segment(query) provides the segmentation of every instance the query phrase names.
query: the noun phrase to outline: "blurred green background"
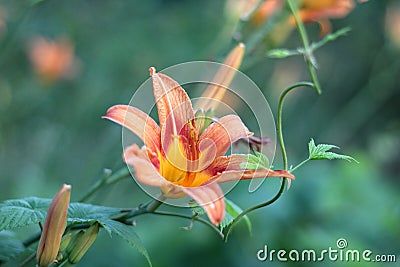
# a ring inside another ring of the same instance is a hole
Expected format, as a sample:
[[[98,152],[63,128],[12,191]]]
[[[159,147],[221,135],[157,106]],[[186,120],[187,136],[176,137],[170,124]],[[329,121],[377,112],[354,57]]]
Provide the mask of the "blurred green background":
[[[133,93],[148,76],[148,67],[155,66],[160,70],[174,64],[196,60],[220,59],[228,49],[235,22],[224,1],[197,1],[169,0],[147,1],[44,1],[31,6],[32,1],[11,1],[0,0],[0,83],[0,201],[29,196],[52,197],[63,183],[73,184],[72,201],[77,200],[89,186],[102,177],[104,167],[114,170],[122,167],[121,127],[101,119],[108,107],[118,103],[128,103]],[[288,263],[259,262],[255,254],[266,245],[272,249],[324,249],[335,246],[337,238],[346,238],[351,249],[370,249],[376,254],[397,254],[397,263],[370,266],[400,266],[400,138],[399,102],[400,96],[400,37],[392,34],[400,27],[400,9],[398,0],[374,1],[358,5],[347,17],[332,21],[333,31],[349,25],[353,30],[347,35],[315,52],[319,66],[318,73],[323,90],[321,97],[308,89],[300,89],[288,97],[284,112],[284,131],[290,164],[296,164],[307,157],[307,144],[311,137],[318,143],[332,143],[341,147],[343,152],[356,158],[360,164],[344,162],[313,162],[298,171],[290,190],[274,205],[250,214],[254,232],[250,236],[243,224],[235,228],[227,244],[208,228],[196,223],[191,231],[181,230],[190,223],[183,219],[159,217],[151,215],[138,217],[136,230],[141,237],[155,266],[284,266]],[[271,59],[265,57],[253,64],[245,57],[243,70],[260,87],[275,112],[279,94],[289,83],[309,79],[303,58]],[[50,82],[38,77],[29,58],[31,43],[36,36],[52,39],[63,38],[73,44],[76,61],[75,76]],[[78,266],[146,266],[146,260],[124,241],[101,232],[100,237]],[[148,199],[131,178],[99,193],[93,203],[121,207],[134,207]],[[279,187],[279,180],[267,180],[256,193],[248,194],[247,183],[240,184],[227,196],[244,209],[272,197]],[[301,45],[298,33],[294,30],[282,47],[293,49]],[[323,266],[367,266],[363,263],[325,262]],[[307,25],[312,40],[320,39],[318,25]],[[278,152],[273,166],[282,167]],[[318,263],[296,263],[295,266],[312,266]]]

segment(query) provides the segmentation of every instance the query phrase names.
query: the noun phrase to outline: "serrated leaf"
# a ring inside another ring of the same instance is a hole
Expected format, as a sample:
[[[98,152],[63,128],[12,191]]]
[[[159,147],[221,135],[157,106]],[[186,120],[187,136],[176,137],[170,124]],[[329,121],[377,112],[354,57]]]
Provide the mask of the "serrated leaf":
[[[357,162],[355,159],[350,156],[336,153],[329,151],[334,148],[339,149],[337,146],[328,144],[319,144],[316,146],[314,141],[312,138],[309,143],[309,159],[312,160],[322,160],[326,159],[329,160],[338,159]]]
[[[221,231],[233,222],[233,221],[239,214],[243,212],[243,210],[233,202],[225,197],[226,211],[226,213],[224,219],[220,224],[220,227]],[[247,227],[250,233],[252,232],[252,225],[250,220],[248,216],[246,215],[241,218],[245,220]]]
[[[16,238],[14,233],[9,231],[1,231],[0,234],[0,263],[3,261],[7,261],[16,257],[20,254],[25,251],[25,248],[22,242]]]
[[[129,226],[117,221],[112,220],[111,217],[120,213],[123,209],[80,203],[70,203],[68,211],[68,223],[69,225],[98,222],[110,235],[115,234],[128,242],[132,246],[145,256],[151,267],[151,263],[147,251],[138,236],[134,231],[132,226]],[[1,204],[0,205],[1,210],[0,225],[0,230],[9,230],[38,223],[44,221],[47,213],[47,210],[51,202],[51,199],[46,199],[33,197],[21,199],[8,200]],[[3,251],[2,247],[0,245],[0,251]],[[0,258],[2,255],[0,252]],[[0,232],[1,234],[5,232]]]
[[[92,223],[96,221],[100,223],[109,234],[111,234],[111,229],[106,226],[103,222],[111,219],[109,218],[120,213],[122,209],[109,207],[93,205],[81,203],[72,203],[69,205],[68,216],[68,223],[73,224]]]
[[[253,170],[264,168],[266,169],[270,168],[270,166],[268,158],[263,154],[259,152],[255,151],[255,156],[254,154],[250,154],[242,155],[246,160],[247,161],[240,164],[240,168],[244,169]]]
[[[102,223],[105,227],[109,228],[112,234],[115,234],[126,241],[140,253],[145,257],[148,262],[149,266],[152,266],[149,255],[144,245],[139,237],[134,230],[132,226],[127,225],[120,222],[109,219],[110,220],[103,220],[103,223]]]
[[[17,199],[11,200],[7,200],[0,204],[1,211],[0,224],[0,230],[10,230],[21,227],[37,224],[44,221],[47,213],[48,208],[51,202],[51,199],[32,197]],[[68,224],[85,223],[91,223],[98,220],[101,224],[103,218],[110,218],[110,216],[118,214],[122,209],[79,203],[70,203],[68,211]],[[105,228],[108,231],[109,233],[109,229]]]
[[[190,200],[189,202],[189,206],[193,212],[200,216],[205,214],[205,212],[203,208],[199,205],[198,204],[198,203],[193,200]]]
[[[0,230],[10,230],[21,227],[36,224],[45,220],[47,210],[51,202],[51,199],[45,199],[32,197],[20,199],[7,200],[0,204],[1,215],[0,220]]]

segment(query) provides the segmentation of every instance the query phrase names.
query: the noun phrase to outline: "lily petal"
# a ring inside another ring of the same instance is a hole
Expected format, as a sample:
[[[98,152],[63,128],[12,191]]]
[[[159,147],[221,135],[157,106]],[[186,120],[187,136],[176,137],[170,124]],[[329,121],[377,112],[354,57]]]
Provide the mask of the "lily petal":
[[[331,18],[341,18],[345,16],[353,9],[355,5],[352,0],[337,0],[332,3],[329,2],[325,3],[322,1],[306,1],[304,6],[299,11],[299,15],[302,21],[306,22],[317,21],[322,19]]]
[[[213,224],[218,225],[223,219],[225,215],[225,203],[222,190],[217,183],[213,183],[199,187],[194,187],[188,188],[182,187],[182,191],[194,199],[206,212],[210,220]]]
[[[232,170],[237,170],[237,171],[241,170],[243,171],[241,167],[240,167],[242,163],[246,162],[246,159],[242,156],[244,155],[236,154],[231,154],[233,155],[225,156],[220,156],[215,159],[204,171],[206,173],[211,177],[219,173]]]
[[[251,170],[243,169],[242,163],[246,163],[246,158],[239,154],[233,154],[228,156],[221,156],[215,159],[213,163],[204,171],[212,177],[208,181],[208,183],[217,180],[218,184],[219,183],[237,180],[242,180],[255,178],[278,177],[284,177],[292,179],[296,178],[292,174],[286,171],[282,170],[261,169],[255,170]]]
[[[223,156],[227,151],[233,142],[235,142],[240,139],[251,136],[253,133],[250,132],[239,117],[235,115],[227,115],[222,117],[215,122],[210,125],[202,134],[199,139],[200,142],[210,139],[216,147],[215,157]],[[202,150],[206,150],[209,146],[203,146]]]
[[[126,105],[116,105],[109,108],[106,113],[102,118],[108,119],[121,125],[125,127],[137,135],[151,151],[155,152],[160,150],[160,129],[156,122],[150,117],[145,113],[137,108]]]
[[[171,78],[166,75],[161,73],[157,73],[154,67],[150,68],[150,72],[153,82],[154,96],[156,100],[157,107],[161,130],[161,139],[162,155],[168,155],[170,150],[170,145],[177,146],[171,150],[177,152],[181,150],[178,147],[180,142],[176,139],[182,137],[188,140],[194,137],[190,136],[188,131],[183,130],[186,124],[190,122],[193,124],[193,128],[197,128],[194,124],[194,111],[189,97],[180,85]],[[174,156],[167,158],[171,163],[178,166],[183,169],[187,168],[181,165],[181,161],[175,162]],[[180,159],[184,155],[175,155]]]
[[[291,179],[295,179],[295,176],[288,172],[284,170],[259,169],[257,170],[232,170],[219,173],[209,179],[208,183],[216,181],[217,183],[221,183],[240,180],[246,180],[256,178],[280,177],[283,177]]]
[[[125,162],[130,165],[134,167],[135,171],[135,177],[142,183],[147,185],[160,187],[160,186],[164,185],[165,181],[164,177],[160,175],[150,160],[145,146],[140,149],[136,144],[134,144],[126,148],[125,148],[123,157]]]

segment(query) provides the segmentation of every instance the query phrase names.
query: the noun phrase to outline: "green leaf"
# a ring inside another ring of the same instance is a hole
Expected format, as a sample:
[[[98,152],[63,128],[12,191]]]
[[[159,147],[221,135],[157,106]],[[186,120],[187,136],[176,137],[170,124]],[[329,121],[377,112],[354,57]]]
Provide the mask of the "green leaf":
[[[132,226],[127,225],[120,222],[109,219],[110,220],[103,220],[101,224],[110,229],[110,230],[112,234],[115,234],[121,238],[127,241],[129,245],[133,247],[147,259],[149,266],[152,266],[148,253],[144,245],[139,237],[134,230]]]
[[[111,219],[114,216],[119,214],[123,210],[119,208],[106,207],[81,203],[71,203],[69,207],[68,216],[68,221],[70,225],[77,224],[98,222],[110,235],[115,234],[120,237],[127,241],[129,245],[133,247],[146,258],[150,266],[152,266],[148,253],[144,246],[142,242],[134,230],[133,227]]]
[[[205,213],[204,209],[200,206],[199,206],[197,202],[192,199],[192,200],[189,201],[189,206],[193,212],[200,216],[205,214]]]
[[[48,208],[52,200],[43,198],[31,197],[26,198],[10,200],[7,200],[0,204],[1,211],[0,224],[0,230],[10,230],[21,227],[37,224],[40,222],[44,222],[46,217]],[[80,203],[72,203],[69,205],[68,216],[68,223],[73,224],[91,223],[97,221],[101,223],[103,218],[110,218],[110,216],[120,213],[122,209],[116,208],[106,207]],[[110,229],[105,228],[109,233]]]
[[[69,205],[68,216],[68,222],[70,225],[88,223],[90,224],[96,221],[100,223],[111,236],[111,229],[103,222],[110,220],[111,217],[120,213],[123,209],[101,206],[93,205],[81,203],[72,203]]]
[[[353,161],[357,162],[355,159],[347,155],[339,154],[329,151],[334,148],[338,149],[340,148],[334,145],[324,144],[319,144],[316,146],[314,141],[312,138],[309,143],[309,160],[325,160],[325,159],[329,160],[336,159],[340,159],[349,161]]]
[[[220,227],[221,231],[233,222],[233,221],[239,214],[243,212],[243,210],[233,202],[225,197],[226,209],[226,213],[224,219],[220,224]],[[251,234],[252,231],[252,225],[250,220],[248,216],[246,215],[241,218],[245,220],[248,229]]]
[[[114,216],[117,215],[123,211],[122,209],[81,203],[70,203],[68,213],[68,225],[71,226],[78,224],[91,224],[97,221],[110,235],[114,234],[126,240],[132,246],[145,256],[151,267],[151,263],[148,254],[141,241],[135,232],[133,226],[129,226],[117,221],[110,219]],[[32,197],[27,198],[4,201],[0,206],[1,210],[0,225],[0,230],[9,230],[28,225],[36,224],[40,222],[44,222],[51,199],[47,199]],[[3,251],[0,237],[0,251]],[[0,261],[2,255],[0,252]],[[10,248],[13,244],[9,244]]]
[[[242,155],[246,160],[247,161],[240,164],[240,168],[245,169],[251,170],[262,169],[262,168],[266,169],[270,168],[270,166],[268,158],[263,154],[259,152],[255,151],[255,155],[251,154]]]
[[[44,199],[32,197],[20,199],[7,200],[0,204],[1,215],[0,220],[0,231],[5,230],[10,230],[21,227],[36,224],[44,221],[46,216],[47,210],[51,202],[51,199]]]
[[[0,234],[0,264],[2,261],[4,262],[14,258],[26,250],[22,242],[16,238],[14,233],[9,231],[1,231]]]

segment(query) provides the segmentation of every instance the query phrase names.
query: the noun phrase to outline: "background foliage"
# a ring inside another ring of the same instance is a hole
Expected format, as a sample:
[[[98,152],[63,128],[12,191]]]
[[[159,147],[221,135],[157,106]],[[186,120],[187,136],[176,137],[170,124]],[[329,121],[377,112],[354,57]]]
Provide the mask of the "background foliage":
[[[148,67],[153,66],[160,70],[171,65],[187,61],[214,59],[226,48],[234,27],[223,1],[184,1],[178,0],[138,1],[44,1],[31,7],[31,1],[14,1],[0,0],[0,6],[7,11],[7,30],[0,35],[0,200],[30,196],[51,198],[63,182],[73,184],[72,201],[79,199],[87,188],[102,176],[104,168],[116,169],[122,166],[121,128],[100,118],[111,105],[128,102],[135,89],[148,77]],[[284,117],[286,144],[292,165],[308,157],[308,141],[313,137],[317,143],[332,143],[345,149],[346,154],[354,156],[360,163],[336,162],[315,162],[300,170],[291,188],[277,204],[251,214],[253,235],[249,236],[245,223],[235,228],[226,245],[213,231],[197,223],[190,232],[179,228],[190,225],[187,220],[147,215],[138,218],[136,229],[149,253],[154,266],[186,266],[189,261],[194,266],[266,266],[256,260],[256,252],[266,245],[275,249],[324,249],[335,245],[338,238],[346,238],[351,248],[370,249],[375,253],[400,254],[400,218],[399,189],[400,143],[399,98],[400,46],[388,32],[385,18],[396,1],[371,1],[359,6],[347,17],[333,22],[333,30],[349,25],[352,29],[349,35],[316,51],[323,94],[319,97],[311,90],[298,90],[287,99]],[[74,79],[45,83],[35,75],[28,54],[29,42],[38,35],[50,38],[65,37],[73,43],[79,63],[79,73]],[[303,59],[299,57],[278,60],[265,57],[255,65],[243,69],[264,92],[274,111],[282,88],[300,79],[308,79]],[[81,266],[145,266],[147,260],[120,239],[111,238],[102,230],[98,240],[81,262]],[[133,207],[149,199],[132,180],[128,179],[100,193],[95,200],[96,204],[119,207]],[[227,196],[243,208],[260,202],[272,196],[279,186],[278,180],[265,181],[260,191],[248,194],[246,182],[237,187]],[[283,46],[292,49],[302,45],[295,30]],[[312,40],[318,40],[318,25],[307,25]],[[17,234],[21,238],[37,229],[21,229]],[[271,266],[285,266],[274,261]],[[273,166],[280,166],[279,159]]]

